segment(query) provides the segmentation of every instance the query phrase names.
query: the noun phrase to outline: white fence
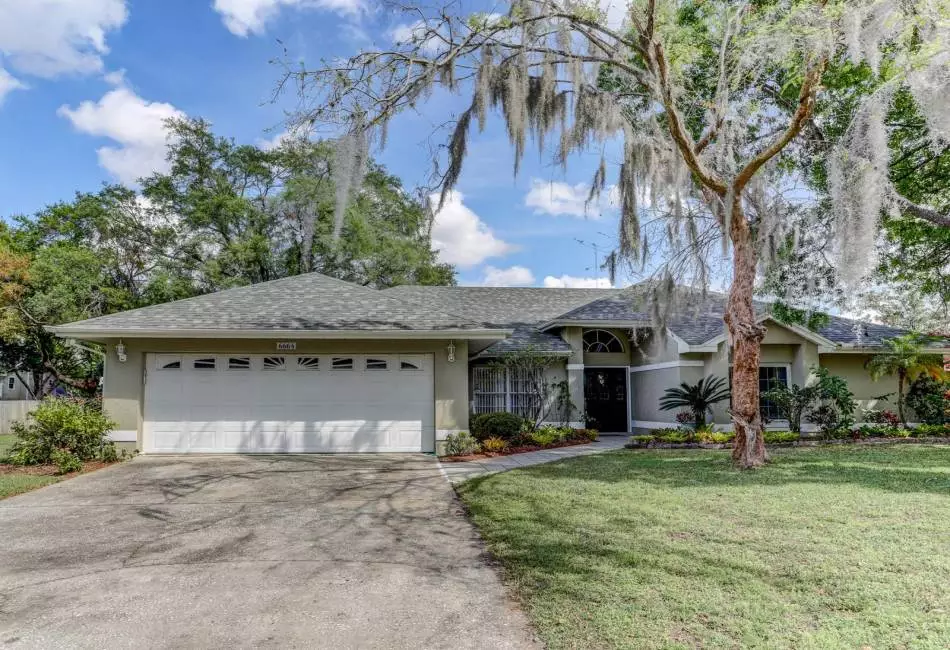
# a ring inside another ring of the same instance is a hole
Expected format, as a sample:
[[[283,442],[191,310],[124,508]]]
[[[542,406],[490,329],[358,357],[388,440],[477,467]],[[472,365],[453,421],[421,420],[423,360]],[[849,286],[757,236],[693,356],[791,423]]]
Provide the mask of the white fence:
[[[34,400],[0,400],[0,435],[11,433],[11,423],[18,420],[23,420],[29,412],[33,410],[41,402]]]

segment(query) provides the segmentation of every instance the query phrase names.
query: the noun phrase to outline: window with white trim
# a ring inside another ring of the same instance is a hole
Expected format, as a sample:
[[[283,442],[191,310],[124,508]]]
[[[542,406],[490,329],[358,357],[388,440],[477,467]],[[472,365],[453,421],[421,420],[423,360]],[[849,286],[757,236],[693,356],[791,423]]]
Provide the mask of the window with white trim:
[[[609,331],[601,329],[584,331],[583,337],[584,351],[598,353],[623,353],[624,349],[623,345],[619,338]]]
[[[12,391],[15,387],[15,379],[14,377],[10,377],[9,379],[8,377],[8,389]]]
[[[510,368],[502,366],[474,366],[472,370],[473,412],[477,414],[505,411],[530,419],[536,416],[543,380],[543,371],[539,369]]]

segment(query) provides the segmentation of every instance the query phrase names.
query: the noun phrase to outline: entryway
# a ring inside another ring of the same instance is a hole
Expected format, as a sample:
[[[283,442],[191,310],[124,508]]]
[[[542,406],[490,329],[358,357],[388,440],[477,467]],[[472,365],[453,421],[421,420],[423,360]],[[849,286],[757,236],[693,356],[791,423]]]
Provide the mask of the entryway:
[[[623,367],[587,367],[584,372],[584,389],[587,426],[603,432],[627,432],[628,426],[627,377],[628,369]]]

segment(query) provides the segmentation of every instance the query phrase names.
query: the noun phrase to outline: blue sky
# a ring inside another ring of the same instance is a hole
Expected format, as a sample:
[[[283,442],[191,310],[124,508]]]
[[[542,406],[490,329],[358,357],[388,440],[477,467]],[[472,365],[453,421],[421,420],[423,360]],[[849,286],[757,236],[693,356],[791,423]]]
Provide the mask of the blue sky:
[[[367,0],[0,0],[0,143],[0,215],[35,212],[50,203],[71,198],[76,191],[95,191],[106,182],[128,182],[163,166],[163,119],[181,113],[210,120],[218,134],[255,144],[280,134],[285,108],[292,106],[292,96],[276,104],[269,101],[281,70],[269,61],[282,56],[282,42],[292,57],[310,61],[353,54],[361,47],[392,41],[392,31],[408,23],[406,17],[389,13]],[[565,173],[531,147],[517,179],[512,176],[512,154],[500,123],[495,119],[484,134],[474,135],[458,189],[437,218],[432,237],[444,259],[457,265],[461,282],[468,284],[583,286],[605,281],[605,274],[593,267],[593,250],[576,239],[610,249],[616,240],[616,211],[608,203],[585,216],[582,204],[595,163],[593,156],[576,158]],[[463,101],[437,95],[422,115],[404,114],[391,127],[388,148],[376,156],[410,188],[425,180],[432,164],[425,143],[436,117],[443,122]]]

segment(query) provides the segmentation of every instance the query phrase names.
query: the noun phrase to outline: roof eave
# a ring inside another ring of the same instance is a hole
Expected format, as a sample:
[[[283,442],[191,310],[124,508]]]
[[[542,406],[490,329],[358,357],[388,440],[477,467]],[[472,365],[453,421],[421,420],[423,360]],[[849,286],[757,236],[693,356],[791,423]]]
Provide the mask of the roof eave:
[[[470,360],[474,360],[490,358],[500,358],[512,353],[517,354],[516,350],[493,352],[485,350],[482,351],[470,356]],[[532,348],[531,351],[540,355],[547,356],[568,358],[574,353],[570,351],[537,350]]]
[[[514,330],[501,328],[420,330],[391,329],[363,330],[344,329],[324,330],[301,330],[279,329],[257,330],[223,329],[98,328],[83,329],[59,326],[49,326],[46,330],[60,337],[87,340],[151,338],[174,339],[328,339],[457,339],[484,340],[502,340],[510,337]]]
[[[777,320],[770,314],[763,314],[756,319],[756,322],[761,323],[765,321],[770,320],[782,327],[791,331],[821,347],[836,348],[838,344],[817,333],[799,325],[785,323]],[[728,334],[725,332],[704,342],[700,345],[704,347],[712,346],[714,347],[726,341]]]

